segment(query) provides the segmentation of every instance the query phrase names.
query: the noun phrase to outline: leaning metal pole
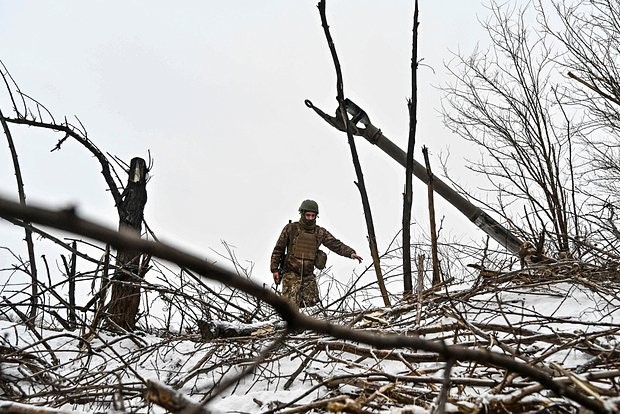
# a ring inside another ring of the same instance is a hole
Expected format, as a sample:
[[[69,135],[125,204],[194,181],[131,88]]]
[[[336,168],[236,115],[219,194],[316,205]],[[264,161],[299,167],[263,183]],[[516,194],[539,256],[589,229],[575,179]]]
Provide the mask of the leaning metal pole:
[[[497,242],[511,252],[518,255],[522,241],[481,209],[473,204],[437,177],[433,177],[433,183],[434,191],[461,212],[471,221]],[[361,135],[368,141],[379,148],[404,167],[406,166],[406,153],[399,147],[382,134],[381,130],[373,125],[364,111],[350,100],[346,98],[346,110],[352,116],[351,123],[354,135]],[[343,130],[344,124],[340,118],[328,115],[314,105],[307,99],[304,103],[335,128]],[[414,160],[413,174],[424,183],[428,184],[428,175],[425,167]],[[362,124],[364,128],[356,127],[358,123]]]

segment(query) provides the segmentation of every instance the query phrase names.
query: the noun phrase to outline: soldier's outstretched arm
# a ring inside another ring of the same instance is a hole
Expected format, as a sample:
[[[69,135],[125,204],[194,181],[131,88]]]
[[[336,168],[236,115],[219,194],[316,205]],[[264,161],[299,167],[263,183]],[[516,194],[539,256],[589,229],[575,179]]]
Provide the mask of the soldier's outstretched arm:
[[[323,236],[322,244],[329,249],[337,254],[342,256],[352,258],[361,261],[361,257],[357,256],[356,251],[339,240],[333,236],[330,232],[323,228],[324,233]],[[356,257],[352,256],[355,255]]]

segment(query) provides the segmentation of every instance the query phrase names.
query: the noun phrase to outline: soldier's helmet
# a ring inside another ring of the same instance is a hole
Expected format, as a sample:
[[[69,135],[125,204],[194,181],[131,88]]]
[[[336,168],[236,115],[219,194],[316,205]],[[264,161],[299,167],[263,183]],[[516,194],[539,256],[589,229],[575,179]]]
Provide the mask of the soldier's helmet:
[[[319,208],[317,202],[313,200],[308,199],[303,201],[302,202],[299,208],[299,212],[302,213],[306,211],[313,212],[317,214],[319,213]]]

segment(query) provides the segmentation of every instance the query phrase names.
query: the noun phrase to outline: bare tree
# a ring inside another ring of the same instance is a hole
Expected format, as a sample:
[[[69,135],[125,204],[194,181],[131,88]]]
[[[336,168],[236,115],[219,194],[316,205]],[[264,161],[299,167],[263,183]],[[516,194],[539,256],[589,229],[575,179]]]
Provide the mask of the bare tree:
[[[585,2],[537,1],[534,8],[517,9],[491,4],[492,18],[485,23],[492,47],[483,52],[476,50],[470,57],[456,56],[451,71],[457,80],[445,89],[448,104],[444,110],[447,125],[467,140],[477,143],[484,157],[470,166],[473,170],[487,176],[497,196],[496,209],[527,239],[545,240],[555,251],[594,255],[603,260],[614,260],[620,250],[620,232],[617,225],[618,181],[620,173],[620,66],[617,62],[620,57],[620,4],[606,0],[590,0]],[[535,28],[525,24],[537,20]]]
[[[411,97],[407,102],[409,118],[409,130],[407,154],[405,178],[405,188],[403,196],[402,237],[403,241],[403,267],[404,289],[404,296],[413,296],[411,256],[411,236],[410,232],[411,224],[411,211],[413,200],[413,183],[414,153],[416,137],[417,115],[417,83],[418,51],[417,46],[418,42],[419,12],[418,1],[416,0],[414,4],[414,10],[412,34],[411,82]]]
[[[580,241],[585,241],[584,236],[595,241],[604,243],[604,250],[610,249],[617,253],[620,234],[616,226],[617,213],[615,207],[618,202],[620,171],[620,84],[620,3],[609,0],[590,0],[581,2],[552,1],[552,7],[544,7],[545,3],[538,1],[537,8],[544,33],[551,36],[565,51],[557,60],[565,73],[571,79],[563,99],[583,115],[582,133],[580,137],[586,154],[583,158],[585,167],[583,192],[589,197],[591,208],[583,215],[586,221],[593,224],[593,228],[588,226],[589,233],[581,237]]]
[[[573,156],[573,141],[578,130],[572,128],[571,119],[564,111],[553,79],[557,72],[556,57],[544,35],[528,28],[526,15],[527,9],[517,10],[493,3],[490,8],[493,16],[483,24],[491,40],[491,47],[484,51],[476,49],[471,56],[456,55],[448,67],[455,81],[444,89],[446,102],[444,109],[445,122],[448,128],[479,148],[482,154],[481,160],[469,164],[472,170],[487,177],[491,191],[496,193],[497,202],[490,203],[525,240],[545,239],[553,251],[569,252],[571,236],[576,228],[570,221],[574,213]]]
[[[140,302],[140,283],[149,268],[149,256],[142,256],[139,251],[127,250],[119,250],[117,256],[117,268],[113,277],[115,283],[113,284],[109,306],[109,313],[111,321],[117,326],[130,331],[134,331]],[[129,179],[125,188],[121,203],[118,207],[119,215],[119,231],[141,236],[144,209],[147,199],[146,185],[148,168],[144,159],[135,157],[131,162],[129,172]]]
[[[76,117],[78,124],[70,123],[66,118],[59,123],[45,106],[23,92],[2,62],[0,62],[0,76],[4,82],[4,91],[10,99],[12,116],[5,116],[0,111],[0,119],[3,130],[8,140],[18,183],[19,202],[26,203],[18,160],[18,154],[15,148],[14,141],[9,125],[24,125],[62,134],[62,138],[58,140],[52,151],[59,150],[69,138],[76,141],[92,154],[101,166],[101,172],[118,213],[120,230],[140,233],[143,219],[143,211],[146,200],[146,181],[149,168],[143,159],[135,158],[126,172],[129,176],[128,184],[124,187],[110,159],[90,140],[84,127]],[[114,313],[112,323],[125,329],[133,329],[140,299],[138,283],[148,269],[148,259],[143,260],[133,252],[118,252],[117,263],[118,268],[113,277],[114,285],[111,306]],[[34,248],[31,234],[33,228],[26,222],[13,222],[26,229],[26,239],[29,255],[29,271],[32,281],[31,303],[29,317],[33,318],[36,314],[38,286]]]
[[[553,11],[549,12],[539,0],[537,8],[545,33],[550,35],[559,42],[566,52],[558,61],[578,83],[574,83],[571,91],[572,103],[587,109],[590,122],[588,126],[593,129],[601,128],[618,133],[620,129],[620,66],[618,62],[620,55],[620,44],[618,40],[620,33],[620,3],[611,0],[563,1],[553,0]]]

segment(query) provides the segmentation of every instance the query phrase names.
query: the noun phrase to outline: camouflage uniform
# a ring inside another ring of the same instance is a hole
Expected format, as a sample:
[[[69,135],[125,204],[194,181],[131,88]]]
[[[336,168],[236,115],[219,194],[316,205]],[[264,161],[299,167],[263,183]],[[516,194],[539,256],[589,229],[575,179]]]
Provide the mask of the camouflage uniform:
[[[286,272],[282,277],[282,295],[288,298],[298,307],[303,307],[314,306],[320,302],[319,292],[317,283],[316,276],[312,274],[302,277],[295,273],[291,272]]]
[[[272,254],[270,266],[272,274],[277,272],[283,255],[288,246],[289,249],[284,267],[281,271],[282,283],[282,294],[288,298],[298,307],[313,306],[319,302],[316,278],[314,274],[316,251],[321,244],[339,255],[350,258],[356,251],[340,241],[324,228],[317,225],[308,226],[303,224],[303,219],[298,222],[286,224],[277,241]],[[294,244],[303,245],[302,251],[307,254],[295,254],[300,250]]]

